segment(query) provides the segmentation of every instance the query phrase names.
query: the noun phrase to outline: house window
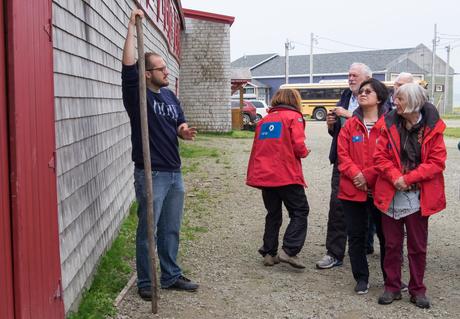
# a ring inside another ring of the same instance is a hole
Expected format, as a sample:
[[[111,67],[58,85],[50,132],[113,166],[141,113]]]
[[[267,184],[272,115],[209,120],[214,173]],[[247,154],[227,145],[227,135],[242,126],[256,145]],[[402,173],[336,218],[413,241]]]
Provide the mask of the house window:
[[[245,87],[244,89],[244,93],[247,94],[255,94],[255,89],[252,87]]]

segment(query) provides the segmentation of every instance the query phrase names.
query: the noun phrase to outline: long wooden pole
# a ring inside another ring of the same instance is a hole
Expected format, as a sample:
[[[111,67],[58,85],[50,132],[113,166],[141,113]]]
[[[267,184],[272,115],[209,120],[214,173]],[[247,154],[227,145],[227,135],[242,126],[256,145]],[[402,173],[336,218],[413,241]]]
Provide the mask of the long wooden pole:
[[[152,313],[156,314],[158,311],[158,290],[156,270],[156,264],[155,249],[156,245],[154,233],[154,220],[153,191],[152,174],[149,142],[148,121],[146,95],[145,61],[144,50],[144,40],[142,19],[138,16],[136,16],[137,43],[138,51],[139,88],[142,139],[145,179],[147,203],[147,213],[149,258],[151,262],[150,265],[151,278],[152,304]]]

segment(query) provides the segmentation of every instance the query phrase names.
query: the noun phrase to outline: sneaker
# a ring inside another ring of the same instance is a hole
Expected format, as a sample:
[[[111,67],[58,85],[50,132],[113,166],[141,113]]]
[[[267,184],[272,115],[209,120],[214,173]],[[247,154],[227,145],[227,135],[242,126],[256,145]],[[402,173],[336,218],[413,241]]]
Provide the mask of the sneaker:
[[[199,285],[193,282],[189,279],[182,275],[180,275],[176,281],[175,283],[170,286],[164,288],[164,289],[168,289],[184,291],[188,291],[192,292],[197,290],[199,286]]]
[[[278,255],[274,256],[272,256],[268,254],[267,253],[264,257],[264,262],[262,263],[266,266],[272,266],[279,263],[280,261]]]
[[[328,269],[336,266],[340,266],[344,263],[334,257],[330,256],[326,254],[321,260],[316,263],[316,267],[319,269]]]
[[[301,263],[297,256],[288,256],[282,248],[281,250],[278,257],[279,257],[279,261],[282,262],[290,264],[292,267],[296,268],[301,269],[305,268],[305,265]]]
[[[415,296],[411,296],[410,298],[410,302],[415,304],[417,307],[427,309],[428,307],[429,309],[431,305],[429,299],[424,295],[419,295]]]
[[[151,301],[152,299],[152,292],[150,287],[146,287],[144,288],[138,288],[138,294],[143,300],[147,301]]]
[[[369,286],[368,282],[364,281],[365,280],[361,280],[359,281],[358,281],[354,289],[354,290],[358,295],[367,294],[368,292]]]
[[[408,285],[403,282],[401,284],[401,292],[407,292],[408,290]]]
[[[383,294],[378,298],[378,304],[385,305],[391,304],[394,300],[400,300],[402,297],[400,292],[396,292],[396,293],[388,291],[385,290]]]

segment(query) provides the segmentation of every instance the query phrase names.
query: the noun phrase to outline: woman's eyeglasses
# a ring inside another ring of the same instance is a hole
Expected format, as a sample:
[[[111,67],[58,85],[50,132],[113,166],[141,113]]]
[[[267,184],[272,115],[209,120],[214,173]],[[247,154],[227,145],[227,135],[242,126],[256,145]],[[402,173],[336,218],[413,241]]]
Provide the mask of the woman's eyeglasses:
[[[358,92],[359,96],[360,95],[364,93],[365,95],[369,95],[374,92],[376,92],[372,90],[365,88],[367,89],[360,89]]]

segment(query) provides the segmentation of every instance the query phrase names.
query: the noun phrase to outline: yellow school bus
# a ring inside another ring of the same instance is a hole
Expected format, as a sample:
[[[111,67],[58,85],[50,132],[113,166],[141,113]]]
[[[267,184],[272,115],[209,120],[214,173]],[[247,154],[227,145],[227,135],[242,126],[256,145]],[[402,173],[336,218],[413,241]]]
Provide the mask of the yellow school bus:
[[[280,89],[285,89],[289,88],[298,90],[301,96],[301,111],[304,116],[308,116],[314,119],[322,121],[326,119],[327,112],[335,107],[337,102],[338,102],[343,91],[349,87],[347,81],[330,81],[332,82],[308,83],[302,83],[284,84],[280,86]],[[393,82],[383,82],[391,90],[393,86]]]

